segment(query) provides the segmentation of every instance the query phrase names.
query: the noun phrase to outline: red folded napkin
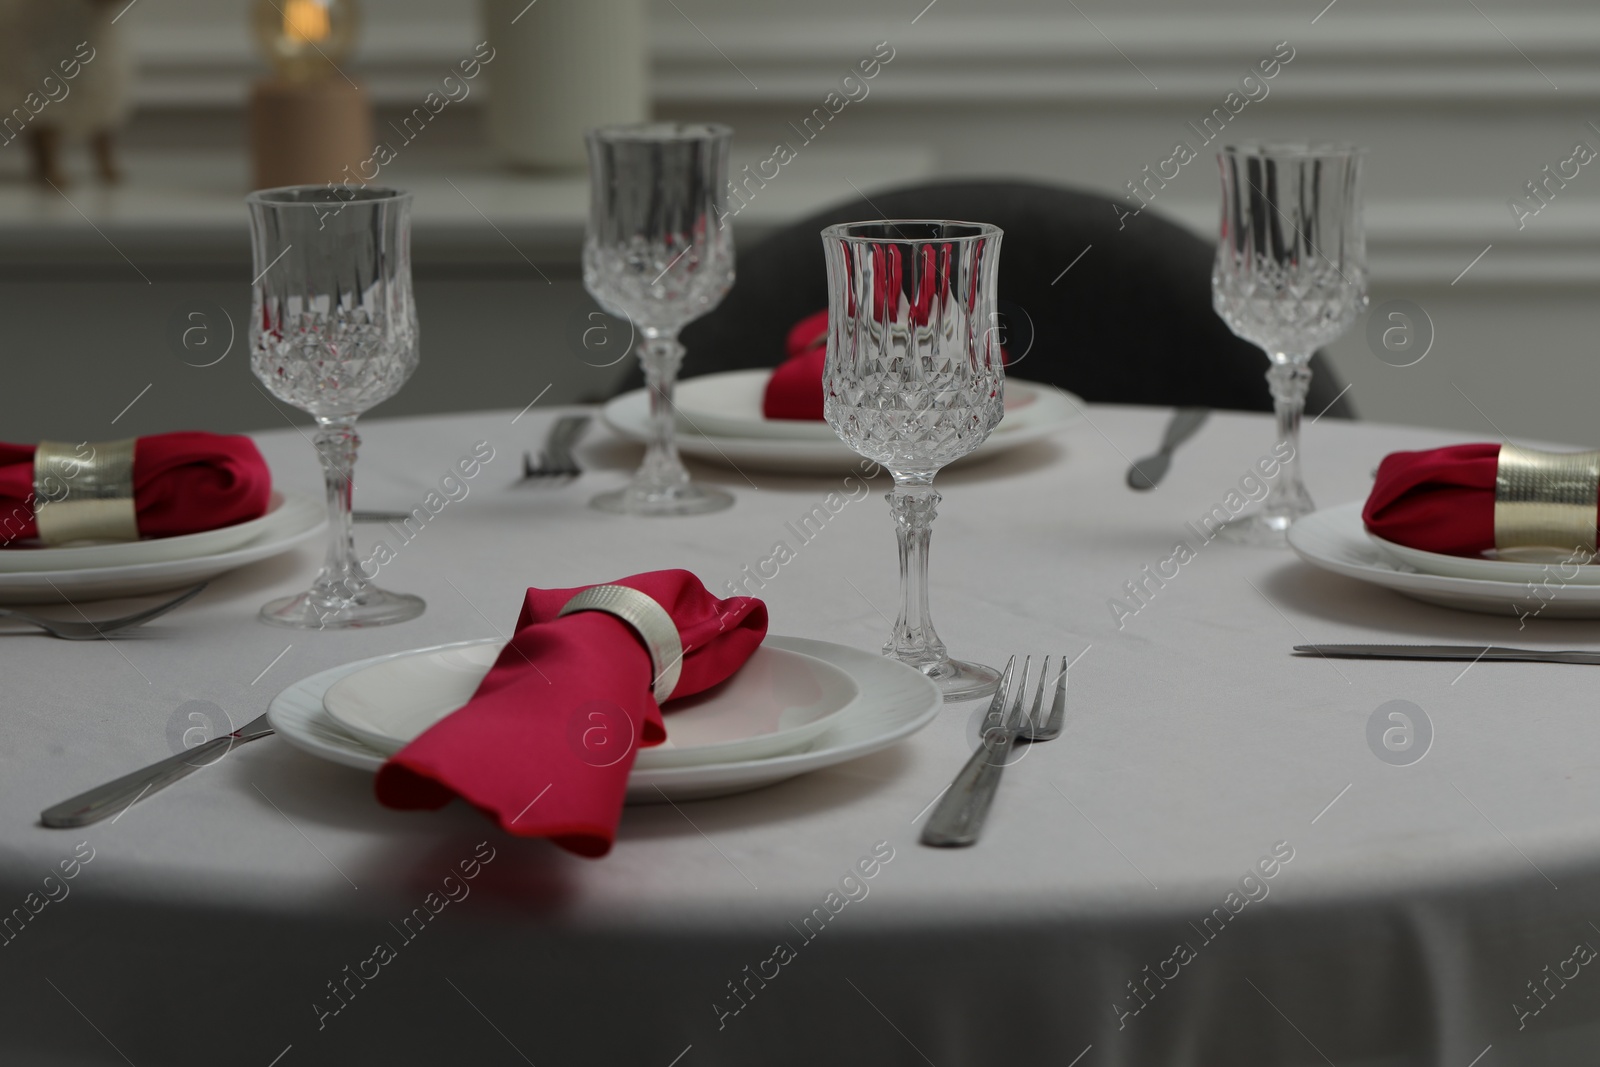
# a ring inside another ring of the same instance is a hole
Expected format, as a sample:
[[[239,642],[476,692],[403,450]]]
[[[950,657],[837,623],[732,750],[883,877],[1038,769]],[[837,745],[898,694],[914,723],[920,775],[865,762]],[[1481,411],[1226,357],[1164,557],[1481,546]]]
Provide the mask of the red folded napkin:
[[[660,709],[652,694],[653,672],[649,651],[628,624],[604,612],[584,611],[557,618],[558,611],[585,587],[566,589],[528,589],[514,635],[468,704],[434,725],[383,765],[374,781],[378,801],[391,808],[440,808],[458,794],[517,836],[550,837],[558,846],[595,858],[609,852],[622,811],[628,776],[640,745],[657,745],[667,738]],[[660,604],[676,622],[685,652],[673,698],[696,694],[723,681],[736,672],[766,637],[766,605],[751,597],[716,598],[687,570],[664,570],[636,575],[613,582],[643,592]]]
[[[769,419],[822,420],[824,416],[822,380],[825,368],[828,325],[828,310],[824,309],[801,320],[792,327],[786,338],[787,359],[774,371],[767,384],[763,400],[763,416]]]
[[[138,438],[135,445],[133,477],[137,527],[142,538],[166,537],[214,529],[257,518],[266,512],[271,492],[271,473],[254,443],[248,437],[197,432],[175,432]],[[35,446],[0,443],[0,547],[38,535],[33,512]]]
[[[1415,549],[1474,557],[1495,546],[1494,509],[1499,443],[1477,443],[1416,452],[1394,452],[1382,460],[1362,515],[1368,531],[1386,540]]]
[[[824,308],[798,321],[789,331],[786,337],[785,348],[787,357],[792,358],[805,355],[819,350],[825,353],[829,320],[828,309]]]

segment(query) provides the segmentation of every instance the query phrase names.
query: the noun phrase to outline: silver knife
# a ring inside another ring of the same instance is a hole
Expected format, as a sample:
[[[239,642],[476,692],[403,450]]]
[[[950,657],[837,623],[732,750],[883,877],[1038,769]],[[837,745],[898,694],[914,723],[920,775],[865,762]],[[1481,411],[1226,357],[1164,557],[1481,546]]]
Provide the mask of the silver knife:
[[[1343,658],[1476,661],[1483,660],[1543,662],[1577,664],[1600,664],[1600,651],[1527,649],[1494,646],[1416,645],[1317,644],[1293,646],[1296,652]]]
[[[220,759],[236,744],[241,744],[273,734],[265,713],[231,734],[215,738],[137,771],[85,792],[42,811],[40,819],[44,826],[54,828],[71,828],[89,825],[125,810],[134,803],[191,773]]]
[[[1168,422],[1160,448],[1156,453],[1135,462],[1129,467],[1126,478],[1129,487],[1136,490],[1151,490],[1166,475],[1173,451],[1201,428],[1210,415],[1210,408],[1178,408]]]

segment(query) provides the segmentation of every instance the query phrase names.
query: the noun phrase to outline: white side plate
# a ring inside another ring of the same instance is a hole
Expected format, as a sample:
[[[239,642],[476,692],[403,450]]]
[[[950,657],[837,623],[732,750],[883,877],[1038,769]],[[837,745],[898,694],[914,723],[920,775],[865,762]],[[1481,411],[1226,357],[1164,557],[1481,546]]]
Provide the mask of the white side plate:
[[[764,646],[814,657],[840,669],[854,681],[861,694],[814,739],[800,750],[768,758],[646,770],[635,766],[629,780],[628,801],[634,803],[687,800],[741,793],[888,748],[928,725],[944,706],[938,688],[914,669],[880,655],[824,641],[768,635]],[[322,671],[286,688],[273,699],[268,710],[269,722],[291,744],[318,757],[371,772],[380,768],[386,757],[341,729],[323,709],[323,696],[339,679],[389,657],[376,657]]]

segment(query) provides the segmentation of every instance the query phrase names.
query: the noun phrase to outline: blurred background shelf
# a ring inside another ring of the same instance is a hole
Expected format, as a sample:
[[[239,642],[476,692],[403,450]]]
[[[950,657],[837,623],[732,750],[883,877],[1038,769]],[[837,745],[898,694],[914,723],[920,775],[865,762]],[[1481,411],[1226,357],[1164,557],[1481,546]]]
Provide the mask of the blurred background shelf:
[[[0,268],[8,278],[22,278],[39,267],[121,267],[134,273],[219,265],[247,274],[250,244],[243,196],[249,191],[248,162],[238,150],[191,148],[135,149],[123,155],[124,182],[111,187],[83,181],[60,191],[15,179],[0,183]],[[377,184],[396,184],[414,192],[414,259],[418,270],[521,268],[536,274],[575,278],[588,205],[588,184],[584,175],[520,175],[495,166],[482,148],[440,152],[419,149],[382,171]],[[798,217],[835,201],[853,185],[865,192],[932,175],[933,153],[922,149],[816,149],[810,150],[756,194],[731,222],[738,241],[750,242]]]

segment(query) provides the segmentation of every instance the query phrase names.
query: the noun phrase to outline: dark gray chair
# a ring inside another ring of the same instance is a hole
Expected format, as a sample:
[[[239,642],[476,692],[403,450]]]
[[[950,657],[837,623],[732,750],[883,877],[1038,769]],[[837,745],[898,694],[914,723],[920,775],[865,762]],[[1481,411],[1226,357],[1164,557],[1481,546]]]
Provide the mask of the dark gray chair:
[[[1003,229],[998,295],[1002,330],[1017,377],[1056,384],[1094,402],[1270,411],[1272,406],[1264,376],[1268,361],[1259,348],[1234,336],[1212,310],[1210,287],[1213,245],[1151,210],[1119,220],[1127,205],[1108,197],[1045,184],[1011,181],[965,181],[921,185],[879,193],[819,212],[740,253],[735,286],[717,309],[684,329],[686,376],[781,363],[786,333],[796,321],[827,306],[826,274],[819,230],[832,223],[880,218],[940,218],[991,223]],[[1347,397],[1334,402],[1343,387],[1320,354],[1314,358],[1308,412],[1354,418]],[[642,385],[636,368],[624,388]]]

